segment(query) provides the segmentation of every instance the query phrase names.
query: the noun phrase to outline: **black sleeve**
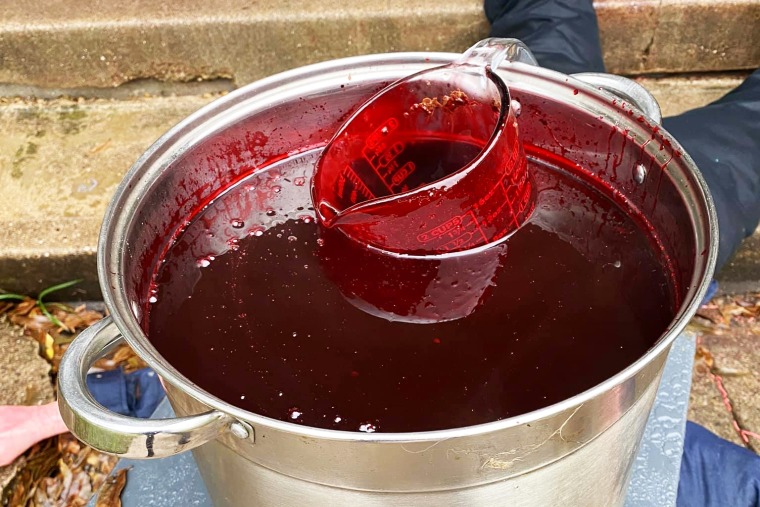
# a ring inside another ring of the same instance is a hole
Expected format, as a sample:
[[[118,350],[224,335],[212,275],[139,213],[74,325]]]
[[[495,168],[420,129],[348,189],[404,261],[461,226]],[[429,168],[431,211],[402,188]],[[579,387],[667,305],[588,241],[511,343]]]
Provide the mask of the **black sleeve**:
[[[484,6],[486,15],[492,26],[490,36],[518,38],[529,46],[541,66],[565,73],[584,72],[605,72],[599,38],[596,14],[591,0],[485,0]]]

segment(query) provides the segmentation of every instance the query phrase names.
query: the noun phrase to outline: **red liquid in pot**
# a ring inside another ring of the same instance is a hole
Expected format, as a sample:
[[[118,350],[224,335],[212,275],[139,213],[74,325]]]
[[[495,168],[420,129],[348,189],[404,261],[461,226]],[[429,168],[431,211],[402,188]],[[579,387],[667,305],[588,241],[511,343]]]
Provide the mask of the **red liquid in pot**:
[[[666,262],[645,226],[600,191],[601,186],[559,167],[529,160],[536,191],[536,208],[527,224],[498,246],[473,254],[465,260],[384,259],[344,237],[340,232],[320,230],[314,220],[308,188],[315,155],[299,162],[285,163],[254,175],[220,197],[196,217],[171,247],[158,271],[145,326],[152,343],[175,368],[206,391],[237,406],[268,417],[319,427],[355,431],[406,432],[460,427],[499,420],[550,405],[584,391],[624,369],[650,348],[672,320],[676,303]],[[435,323],[411,323],[416,316],[434,319],[437,303],[446,314],[446,294],[466,317]]]

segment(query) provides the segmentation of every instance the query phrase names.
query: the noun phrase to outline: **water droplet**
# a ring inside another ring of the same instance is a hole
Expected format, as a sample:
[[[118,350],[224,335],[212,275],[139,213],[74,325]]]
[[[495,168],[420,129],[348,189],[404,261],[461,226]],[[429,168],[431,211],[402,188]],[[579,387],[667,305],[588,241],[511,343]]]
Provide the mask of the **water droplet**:
[[[243,312],[238,315],[238,317],[242,319],[246,318],[247,314]]]
[[[279,193],[281,191],[281,187],[279,186],[273,186],[272,189],[274,193]]]
[[[272,209],[268,209],[266,212],[266,215],[270,217],[274,216],[276,215],[276,211]]]
[[[245,398],[245,395],[241,395],[240,398],[242,400],[246,399]]]
[[[370,422],[364,422],[366,423],[362,423],[359,427],[359,431],[369,433],[373,433],[377,431],[377,425]]]
[[[286,239],[291,242],[297,241],[298,238],[295,236],[291,235]]]
[[[313,220],[313,218],[309,216],[300,216],[299,219],[300,220],[304,223],[307,224],[311,223]]]
[[[288,415],[291,420],[297,420],[302,416],[302,412],[296,407],[293,407],[288,410]]]
[[[613,264],[613,265],[615,268],[619,268],[623,265],[622,264],[620,260],[616,260]]]
[[[305,183],[305,178],[303,177],[298,177],[294,179],[294,185],[299,186],[303,186]]]
[[[316,241],[319,246],[323,246],[324,244],[324,239],[320,238],[319,237]]]
[[[381,129],[381,133],[384,135],[386,135],[390,132],[389,131],[388,127],[384,127]]]
[[[232,227],[235,228],[240,229],[238,228],[243,228],[245,225],[244,221],[240,219],[233,219],[231,222]]]
[[[339,416],[336,416],[334,420],[335,423],[340,423],[342,420],[343,419]]]
[[[149,302],[152,303],[156,303],[158,300],[159,299],[155,296],[151,296],[149,299]]]
[[[239,240],[236,238],[231,238],[227,243],[229,248],[234,251],[238,250],[239,248]]]
[[[263,235],[264,231],[264,230],[260,228],[256,228],[249,231],[249,235],[259,237]]]
[[[292,331],[292,336],[295,337],[297,337],[297,333],[295,330],[293,333]]]

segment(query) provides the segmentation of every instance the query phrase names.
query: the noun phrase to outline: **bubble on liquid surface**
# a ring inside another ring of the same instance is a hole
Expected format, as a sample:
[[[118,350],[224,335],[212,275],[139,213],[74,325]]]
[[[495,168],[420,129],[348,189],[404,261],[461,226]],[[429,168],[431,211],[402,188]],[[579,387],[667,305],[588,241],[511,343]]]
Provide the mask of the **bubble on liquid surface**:
[[[362,432],[368,433],[372,433],[376,432],[378,428],[376,424],[371,422],[364,422],[366,423],[362,423],[359,427],[359,431]]]
[[[235,218],[237,219],[233,219],[231,222],[232,227],[237,229],[242,228],[246,225],[245,224],[243,220],[239,219]]]
[[[289,419],[296,421],[297,420],[302,416],[302,412],[299,408],[295,407],[293,407],[288,410],[288,415]]]

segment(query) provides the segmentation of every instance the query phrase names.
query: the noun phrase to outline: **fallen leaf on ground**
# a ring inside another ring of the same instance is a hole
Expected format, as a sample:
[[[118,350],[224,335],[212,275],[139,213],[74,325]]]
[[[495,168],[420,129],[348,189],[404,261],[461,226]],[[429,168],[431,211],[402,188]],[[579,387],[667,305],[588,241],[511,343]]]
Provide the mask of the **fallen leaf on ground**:
[[[99,492],[95,507],[121,507],[120,495],[126,483],[126,479],[127,469],[121,469],[107,479],[105,484]]]

